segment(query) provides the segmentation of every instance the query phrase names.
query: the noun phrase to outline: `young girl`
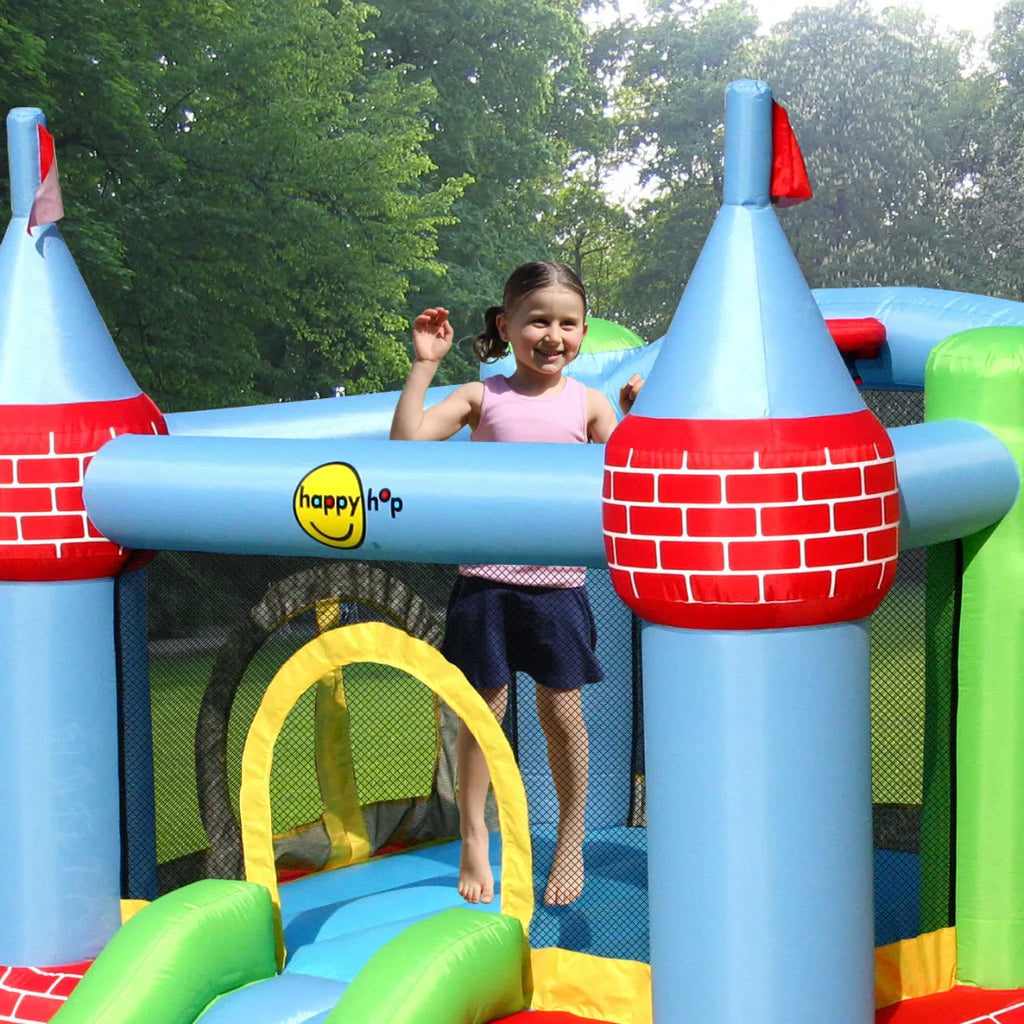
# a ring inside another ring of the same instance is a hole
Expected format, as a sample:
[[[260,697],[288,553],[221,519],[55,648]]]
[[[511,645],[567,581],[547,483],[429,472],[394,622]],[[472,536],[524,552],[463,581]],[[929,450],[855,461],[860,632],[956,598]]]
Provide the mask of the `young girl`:
[[[584,586],[586,569],[573,567],[463,565],[449,603],[443,654],[463,671],[501,722],[507,709],[508,681],[521,669],[537,683],[537,707],[559,805],[557,841],[544,898],[547,905],[567,905],[580,895],[584,883],[583,847],[588,765],[588,738],[581,711],[581,684],[600,681],[603,674],[594,654],[595,626]],[[606,442],[618,419],[606,396],[562,374],[578,354],[587,329],[585,290],[576,275],[562,264],[535,262],[518,267],[505,283],[502,306],[486,310],[484,331],[474,339],[474,350],[482,362],[491,362],[513,351],[516,372],[462,385],[438,404],[424,411],[425,393],[454,336],[446,308],[429,308],[413,324],[414,361],[394,414],[390,438],[404,440],[444,440],[469,424],[473,441]],[[470,903],[493,901],[494,883],[488,856],[489,836],[483,816],[490,775],[478,744],[463,724],[457,740],[462,847],[458,892]],[[620,404],[626,411],[643,383],[636,375],[621,389]]]

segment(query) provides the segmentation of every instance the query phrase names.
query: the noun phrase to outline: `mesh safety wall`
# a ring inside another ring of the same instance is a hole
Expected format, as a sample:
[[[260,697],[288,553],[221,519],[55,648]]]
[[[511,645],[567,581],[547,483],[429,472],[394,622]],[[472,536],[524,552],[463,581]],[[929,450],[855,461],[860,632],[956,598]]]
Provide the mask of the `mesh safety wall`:
[[[462,623],[457,635],[446,638],[444,650],[471,677],[487,683],[484,696],[502,720],[517,756],[527,793],[533,837],[535,908],[530,941],[536,947],[553,946],[624,959],[647,960],[648,936],[645,831],[643,826],[641,732],[636,726],[640,704],[632,617],[615,595],[605,571],[587,571],[585,590],[566,586],[574,574],[556,570],[549,575],[543,570],[531,576],[529,587],[514,587],[482,577],[469,577],[457,590],[452,603],[452,626]]]
[[[929,834],[922,838],[922,802],[924,766],[926,651],[926,604],[928,553],[923,550],[901,552],[894,586],[871,622],[872,663],[871,707],[872,717],[872,768],[874,812],[876,945],[882,945],[921,933],[920,880],[922,843],[943,844],[950,833],[949,807],[926,818]],[[923,419],[923,394],[907,392],[866,392],[865,400],[887,428],[920,423]],[[952,626],[947,621],[948,636],[937,638],[946,660],[952,662]],[[951,922],[932,922],[932,928]]]
[[[134,774],[149,772],[147,746],[138,740],[140,716],[152,715],[158,888],[164,892],[201,876],[238,874],[241,864],[236,811],[241,744],[264,688],[278,669],[318,629],[317,606],[303,590],[290,607],[280,591],[284,579],[317,589],[307,576],[354,564],[306,559],[163,553],[148,567],[148,642],[122,645],[122,671],[141,658],[151,680],[150,711],[135,688],[125,689],[124,720],[137,723],[127,731],[124,760],[126,792]],[[598,624],[597,655],[605,679],[582,688],[582,717],[565,691],[541,692],[542,714],[531,677],[510,672],[505,730],[518,754],[531,809],[537,902],[532,941],[642,961],[647,958],[642,729],[642,697],[634,622],[615,597],[603,572],[588,572],[587,593]],[[896,584],[872,623],[872,744],[876,861],[876,940],[881,944],[918,933],[923,753],[926,559],[922,551],[903,554]],[[430,701],[419,684],[373,678],[379,667],[360,666],[353,676],[353,724],[366,764],[357,780],[363,798],[387,802],[389,777],[419,789],[433,742],[426,733],[401,748],[392,743],[387,724],[417,719],[417,702]],[[276,831],[299,831],[319,818],[322,808],[311,751],[316,693],[312,689],[289,716],[289,742],[276,748],[272,788]],[[371,567],[417,596],[423,621],[442,622],[455,576],[455,567],[383,563]],[[548,876],[558,850],[554,888],[575,886],[577,843],[571,832],[581,795],[574,787],[573,757],[587,763],[585,805],[587,886],[579,902],[569,910],[545,907]],[[419,810],[368,818],[370,848],[408,840],[421,827],[428,835],[458,832],[449,806],[439,797],[426,825]],[[396,611],[377,595],[345,593],[332,613],[337,624],[374,618],[400,625],[410,609]],[[921,422],[921,395],[876,391],[865,396],[886,427]],[[543,734],[552,729],[569,760],[555,765],[563,799],[552,783]],[[126,870],[126,894],[150,897],[145,884]],[[611,922],[607,943],[595,938],[593,921]],[[508,642],[515,668],[523,638],[514,632]],[[556,676],[576,656],[556,649]],[[929,827],[948,834],[949,819],[929,817]],[[262,621],[253,621],[252,610],[263,604]],[[372,706],[379,693],[394,703]]]
[[[201,877],[236,877],[242,872],[237,805],[241,752],[247,730],[268,683],[289,657],[322,628],[375,619],[396,625],[435,644],[439,642],[444,603],[455,571],[447,567],[375,565],[320,560],[164,553],[149,568],[149,638],[147,649],[151,687],[157,861],[161,892]],[[416,733],[424,719],[433,725],[436,717],[428,691],[415,681],[381,676],[380,666],[353,666],[344,675],[353,714],[354,746],[371,753],[356,783],[367,802],[384,802],[398,790],[380,784],[383,775],[399,786],[423,790],[424,757],[436,758],[435,739]],[[313,738],[315,687],[295,707],[275,751],[272,784],[275,832],[290,832],[317,821],[322,807],[315,766]],[[409,827],[414,817],[407,807],[366,816],[375,848]],[[389,720],[402,727],[396,732],[420,752],[407,759],[399,756],[386,728]],[[454,817],[446,811],[448,832]],[[376,704],[367,694],[381,695]]]

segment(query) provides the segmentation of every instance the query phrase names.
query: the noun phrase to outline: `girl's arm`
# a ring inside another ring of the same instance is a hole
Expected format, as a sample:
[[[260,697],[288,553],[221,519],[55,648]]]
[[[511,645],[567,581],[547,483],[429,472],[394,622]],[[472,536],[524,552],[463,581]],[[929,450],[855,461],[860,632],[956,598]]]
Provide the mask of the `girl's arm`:
[[[587,388],[588,432],[590,439],[596,443],[605,443],[619,421],[610,402],[603,394],[595,389]],[[635,373],[620,390],[619,403],[624,414],[628,414],[644,382],[641,376]]]
[[[479,381],[462,385],[437,405],[424,410],[426,393],[441,361],[450,348],[454,332],[448,320],[448,310],[439,307],[425,310],[414,321],[412,334],[415,358],[395,409],[389,437],[394,440],[445,440],[468,423],[475,423],[478,418],[483,388]]]
[[[638,374],[633,374],[620,390],[619,399],[619,406],[625,416],[629,413],[644,383],[644,378]]]
[[[606,442],[617,424],[618,419],[611,404],[602,392],[587,387],[587,396],[588,435],[591,441],[602,444]]]
[[[467,424],[475,426],[478,421],[483,389],[482,382],[472,382],[462,385],[439,403],[427,409],[422,408],[426,391],[438,365],[416,362],[413,366],[395,409],[390,434],[391,440],[446,440]]]

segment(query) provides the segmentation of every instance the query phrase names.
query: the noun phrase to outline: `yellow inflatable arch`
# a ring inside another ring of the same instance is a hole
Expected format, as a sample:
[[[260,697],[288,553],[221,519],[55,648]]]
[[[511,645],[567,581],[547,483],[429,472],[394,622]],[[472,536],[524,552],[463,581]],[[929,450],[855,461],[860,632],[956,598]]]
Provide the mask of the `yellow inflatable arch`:
[[[252,721],[243,751],[239,801],[246,879],[266,886],[275,905],[279,958],[284,955],[270,800],[270,780],[275,743],[289,713],[310,686],[351,664],[370,663],[391,667],[419,680],[452,709],[476,737],[490,769],[502,834],[501,890],[502,912],[518,918],[527,934],[533,907],[532,866],[526,795],[512,750],[494,715],[461,673],[432,646],[392,626],[378,622],[368,622],[328,630],[299,649],[274,676]]]

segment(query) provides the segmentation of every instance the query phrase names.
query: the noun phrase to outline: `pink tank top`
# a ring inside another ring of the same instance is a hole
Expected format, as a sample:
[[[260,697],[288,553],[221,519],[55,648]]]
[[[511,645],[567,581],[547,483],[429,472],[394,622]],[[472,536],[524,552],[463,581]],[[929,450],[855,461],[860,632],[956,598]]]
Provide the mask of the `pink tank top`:
[[[586,443],[588,439],[588,424],[586,386],[573,378],[564,377],[565,385],[554,396],[541,398],[523,396],[512,390],[504,376],[497,375],[483,380],[484,391],[478,427],[471,433],[471,441],[562,443]],[[570,588],[584,586],[586,569],[582,567],[467,564],[460,566],[460,574],[521,586]]]

